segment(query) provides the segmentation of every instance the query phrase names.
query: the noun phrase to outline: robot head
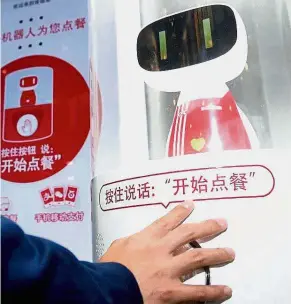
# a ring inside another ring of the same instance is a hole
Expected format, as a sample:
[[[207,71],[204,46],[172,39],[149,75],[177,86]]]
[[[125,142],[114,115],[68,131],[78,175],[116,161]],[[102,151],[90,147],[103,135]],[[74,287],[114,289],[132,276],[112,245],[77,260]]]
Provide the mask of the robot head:
[[[33,87],[37,85],[38,83],[38,77],[36,76],[26,76],[28,77],[24,77],[20,79],[20,84],[19,82],[20,87],[24,89]]]
[[[202,82],[214,83],[217,81],[225,83],[239,76],[245,67],[247,59],[247,36],[245,27],[242,20],[237,11],[227,5],[208,5],[184,11],[164,17],[148,25],[141,30],[137,39],[137,60],[143,74],[143,78],[148,85],[159,90],[169,92],[180,91],[185,88],[193,86],[193,83]]]

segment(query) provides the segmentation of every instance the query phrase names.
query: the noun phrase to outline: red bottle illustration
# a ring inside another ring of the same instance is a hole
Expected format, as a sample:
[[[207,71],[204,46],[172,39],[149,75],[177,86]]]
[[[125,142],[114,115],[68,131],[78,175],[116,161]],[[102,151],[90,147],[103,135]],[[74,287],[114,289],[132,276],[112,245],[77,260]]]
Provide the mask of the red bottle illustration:
[[[53,133],[53,95],[52,91],[53,87],[52,81],[53,73],[51,68],[39,67],[18,71],[6,76],[5,85],[4,115],[2,131],[3,140],[9,142],[30,142],[50,137]],[[24,76],[24,70],[26,75]]]
[[[24,89],[23,90],[21,95],[20,102],[21,107],[24,106],[31,106],[36,104],[36,94],[34,88],[37,84],[38,82],[38,78],[35,76],[30,76],[22,78],[21,77],[20,84],[20,88]]]
[[[204,92],[198,89],[199,93],[194,99],[188,98],[192,95],[183,92],[181,93],[175,113],[172,125],[168,139],[167,150],[167,156],[169,157],[208,152],[212,152],[230,150],[238,150],[251,149],[258,145],[255,132],[247,118],[238,107],[232,94],[225,85],[218,90],[212,90],[208,87]],[[205,99],[201,96],[207,96]]]

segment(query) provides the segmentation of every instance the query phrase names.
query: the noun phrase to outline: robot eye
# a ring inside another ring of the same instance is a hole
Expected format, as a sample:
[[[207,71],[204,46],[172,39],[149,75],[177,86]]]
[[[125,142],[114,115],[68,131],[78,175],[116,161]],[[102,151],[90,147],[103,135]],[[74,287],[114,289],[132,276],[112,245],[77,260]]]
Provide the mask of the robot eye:
[[[145,27],[140,33],[137,40],[137,55],[139,64],[145,71],[167,71],[194,65],[215,59],[229,52],[236,43],[237,39],[237,27],[235,15],[230,7],[223,5],[212,5],[193,9],[163,18]],[[155,56],[149,55],[148,49],[155,51]]]

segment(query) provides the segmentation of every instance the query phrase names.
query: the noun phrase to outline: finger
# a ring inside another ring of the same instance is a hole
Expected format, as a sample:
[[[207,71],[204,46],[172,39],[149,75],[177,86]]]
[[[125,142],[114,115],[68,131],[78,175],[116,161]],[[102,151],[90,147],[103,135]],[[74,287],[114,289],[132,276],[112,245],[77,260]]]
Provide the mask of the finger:
[[[184,246],[177,249],[173,254],[175,256],[177,256],[186,252],[191,249],[193,248],[188,244]],[[180,277],[180,281],[183,282],[184,282],[192,278],[197,274],[198,274],[198,270],[196,271],[192,271]],[[203,272],[203,270],[200,271]]]
[[[173,254],[175,256],[177,256],[184,253],[189,250],[193,248],[188,244],[186,244],[186,245],[179,248],[174,251]]]
[[[165,235],[170,231],[171,231],[179,226],[189,217],[192,212],[194,208],[194,203],[191,201],[185,201],[184,203],[180,204],[177,206],[167,214],[156,221],[149,226],[143,231],[149,232],[160,237]]]
[[[195,286],[180,284],[176,287],[173,287],[165,292],[161,293],[161,300],[166,303],[178,303],[192,301],[198,302],[215,301],[224,301],[229,299],[232,295],[232,291],[229,287],[223,286]]]
[[[190,242],[194,240],[202,239],[207,237],[219,234],[223,232],[227,229],[227,221],[219,219],[221,220],[209,220],[199,223],[195,223],[185,224],[172,231],[165,236],[163,241],[164,241],[171,253],[177,249],[177,248],[181,247]]]
[[[188,273],[181,276],[180,279],[181,282],[185,282],[189,280],[195,276],[199,274],[204,272],[204,269],[196,269],[198,270],[191,271]],[[192,250],[194,248],[190,245],[188,244],[182,247],[181,247],[172,254],[175,256],[177,256],[182,254],[188,251],[188,250]]]
[[[199,269],[192,271],[186,274],[181,276],[179,279],[180,281],[184,283],[185,282],[200,274],[205,272],[205,270],[203,269]]]
[[[223,232],[220,232],[211,236],[205,237],[206,238],[202,238],[196,241],[200,244],[201,244],[209,242],[223,233],[225,231],[221,231]]]
[[[227,264],[233,262],[235,258],[235,253],[232,249],[226,248],[221,248],[217,249],[196,249],[190,250],[180,255],[173,258],[172,265],[172,270],[174,275],[180,277],[183,275],[188,274],[192,271],[205,267],[210,266],[210,267],[220,265]]]

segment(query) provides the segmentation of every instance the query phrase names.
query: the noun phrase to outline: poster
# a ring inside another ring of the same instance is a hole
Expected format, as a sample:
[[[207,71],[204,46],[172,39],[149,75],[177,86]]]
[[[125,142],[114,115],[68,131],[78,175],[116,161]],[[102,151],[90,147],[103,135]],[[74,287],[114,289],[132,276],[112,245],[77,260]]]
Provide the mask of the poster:
[[[66,1],[54,0],[37,1],[3,0],[2,5],[1,18],[2,22],[1,35],[1,47],[2,51],[1,68],[1,213],[19,224],[28,233],[48,238],[65,246],[80,258],[92,261],[91,205],[90,186],[92,172],[91,163],[90,114],[90,76],[97,84],[96,75],[90,74],[89,39],[89,25],[88,2],[75,0]]]
[[[290,266],[291,238],[286,232],[291,228],[290,217],[291,213],[289,180],[291,144],[289,140],[291,133],[290,117],[291,109],[290,57],[285,49],[290,43],[290,35],[282,35],[283,28],[290,28],[290,11],[285,0],[244,4],[240,1],[224,1],[222,5],[214,1],[115,1],[113,14],[116,21],[117,60],[118,74],[118,99],[116,103],[119,112],[118,131],[117,135],[120,145],[119,167],[97,173],[92,185],[95,258],[102,255],[114,240],[139,231],[186,199],[196,200],[196,207],[188,222],[194,222],[212,218],[225,218],[229,224],[228,231],[216,239],[202,245],[202,247],[232,247],[236,252],[236,262],[226,267],[211,270],[212,284],[226,284],[233,288],[233,297],[228,303],[268,304],[289,302],[291,277],[286,269]],[[191,279],[188,283],[204,284],[204,273]],[[132,14],[125,14],[124,8],[130,5]]]

